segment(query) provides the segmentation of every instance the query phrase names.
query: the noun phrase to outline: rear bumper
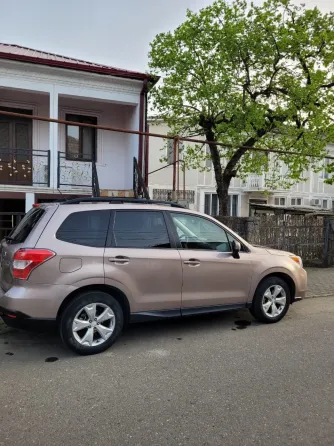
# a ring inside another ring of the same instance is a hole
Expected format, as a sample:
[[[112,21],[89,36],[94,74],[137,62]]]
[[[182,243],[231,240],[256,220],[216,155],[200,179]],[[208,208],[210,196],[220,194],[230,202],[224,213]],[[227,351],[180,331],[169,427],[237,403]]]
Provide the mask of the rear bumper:
[[[65,285],[56,285],[32,284],[27,281],[23,286],[15,285],[5,292],[4,290],[0,289],[0,307],[1,307],[14,314],[22,314],[26,316],[26,318],[51,320],[56,319],[61,304],[67,295],[76,288]]]
[[[0,316],[3,320],[7,326],[14,328],[40,332],[51,331],[56,328],[56,319],[40,319],[32,318],[28,316],[23,313],[11,311],[4,308],[0,306]]]

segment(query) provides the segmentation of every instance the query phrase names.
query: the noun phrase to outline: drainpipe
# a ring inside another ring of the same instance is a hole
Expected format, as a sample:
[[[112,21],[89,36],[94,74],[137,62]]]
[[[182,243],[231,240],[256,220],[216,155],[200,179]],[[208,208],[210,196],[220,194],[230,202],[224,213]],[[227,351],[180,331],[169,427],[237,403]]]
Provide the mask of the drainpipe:
[[[144,179],[145,183],[145,186],[148,187],[148,181],[149,161],[149,135],[145,135],[145,175]],[[145,113],[144,117],[145,121],[145,132],[149,134],[148,115],[148,88],[146,88],[145,97]]]
[[[147,91],[147,79],[145,79],[143,85],[140,95],[140,99],[139,118],[139,130],[140,132],[144,132],[144,113],[145,99],[145,95]],[[141,174],[143,174],[143,135],[140,135],[139,139],[138,158],[138,163]]]

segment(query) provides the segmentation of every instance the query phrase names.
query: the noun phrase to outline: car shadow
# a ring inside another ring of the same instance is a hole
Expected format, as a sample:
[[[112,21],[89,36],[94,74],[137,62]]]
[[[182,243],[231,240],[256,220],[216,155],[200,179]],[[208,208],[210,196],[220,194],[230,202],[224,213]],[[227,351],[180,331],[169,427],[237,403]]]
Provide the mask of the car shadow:
[[[148,348],[152,348],[152,343],[157,344],[174,339],[178,341],[194,338],[200,333],[204,336],[213,332],[231,330],[238,331],[258,325],[247,310],[240,310],[192,316],[182,318],[168,319],[132,324],[125,327],[120,338],[109,351],[120,353],[128,348],[137,348],[139,343],[142,350],[147,343]],[[55,362],[59,359],[68,359],[81,357],[66,348],[62,343],[57,331],[38,333],[12,329],[4,329],[0,334],[0,362],[6,359],[20,359],[24,361],[37,360],[43,360],[47,362]]]

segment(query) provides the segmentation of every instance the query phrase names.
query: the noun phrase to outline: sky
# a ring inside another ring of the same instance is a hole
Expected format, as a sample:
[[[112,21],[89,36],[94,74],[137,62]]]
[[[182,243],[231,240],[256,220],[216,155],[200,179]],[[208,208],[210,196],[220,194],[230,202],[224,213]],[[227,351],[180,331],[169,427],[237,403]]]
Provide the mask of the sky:
[[[212,2],[211,0],[59,0],[0,0],[0,42],[15,44],[37,49],[126,69],[142,71],[147,71],[149,44],[158,33],[172,30],[185,20],[187,8],[196,11]],[[324,12],[334,9],[333,0],[300,0],[308,7],[318,6]]]

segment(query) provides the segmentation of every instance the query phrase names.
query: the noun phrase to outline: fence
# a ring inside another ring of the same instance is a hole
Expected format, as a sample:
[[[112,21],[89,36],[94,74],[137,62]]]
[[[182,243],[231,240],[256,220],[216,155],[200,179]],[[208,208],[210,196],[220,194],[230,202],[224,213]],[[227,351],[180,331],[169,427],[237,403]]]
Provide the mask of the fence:
[[[253,217],[217,217],[217,219],[237,233],[251,244],[292,252],[302,257],[305,265],[310,266],[318,266],[325,267],[334,265],[334,218],[327,216],[295,215],[264,215]]]

